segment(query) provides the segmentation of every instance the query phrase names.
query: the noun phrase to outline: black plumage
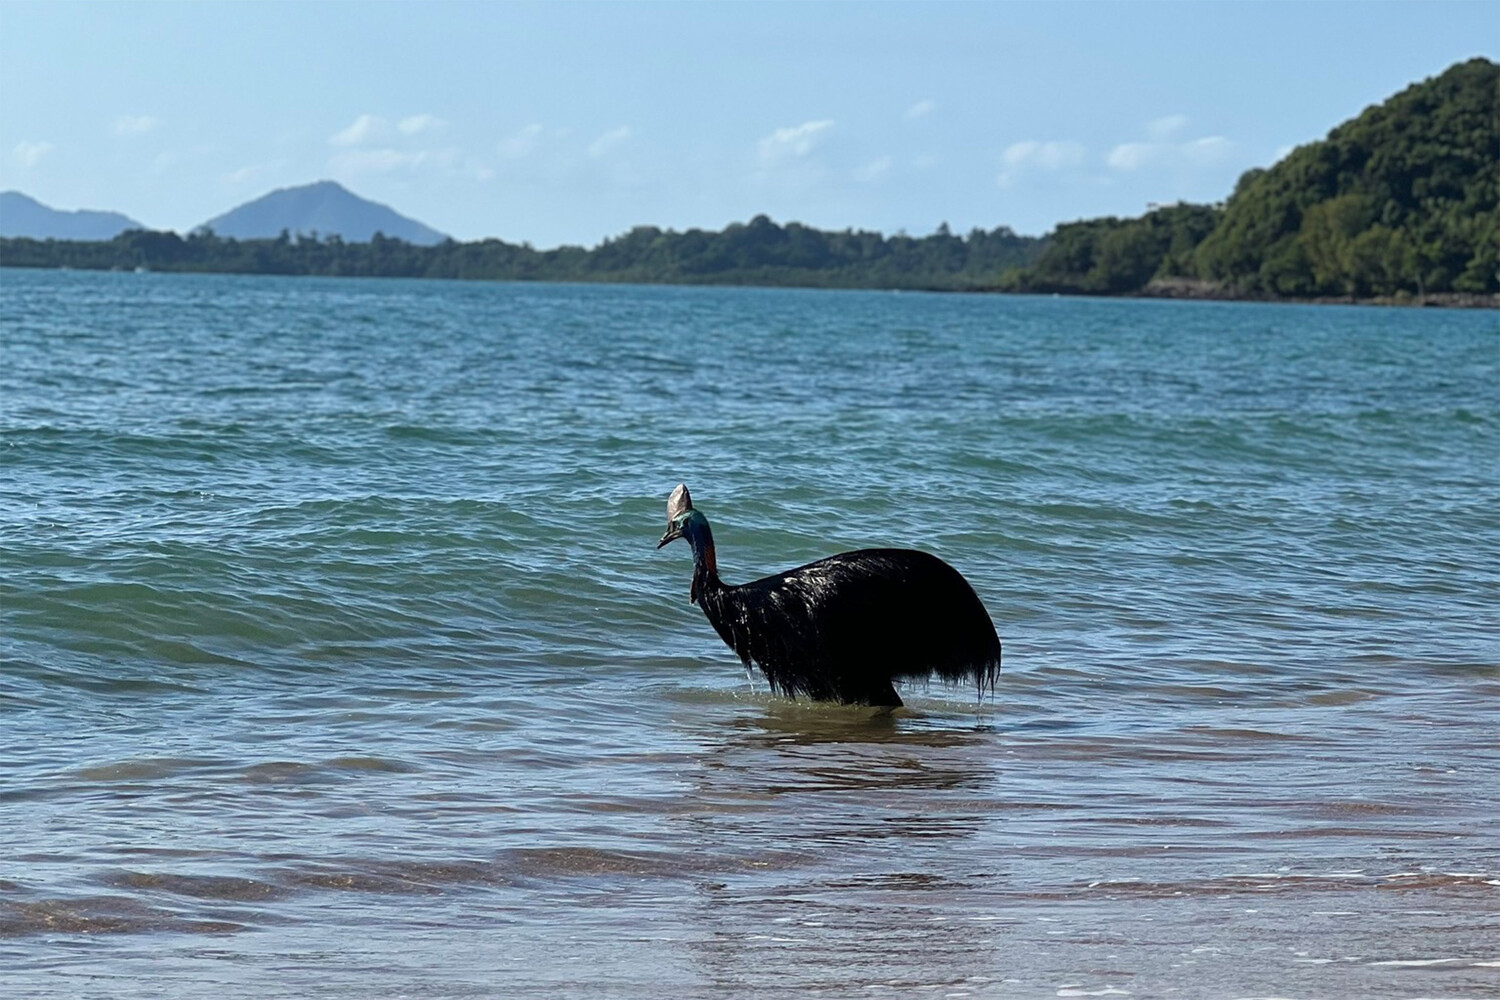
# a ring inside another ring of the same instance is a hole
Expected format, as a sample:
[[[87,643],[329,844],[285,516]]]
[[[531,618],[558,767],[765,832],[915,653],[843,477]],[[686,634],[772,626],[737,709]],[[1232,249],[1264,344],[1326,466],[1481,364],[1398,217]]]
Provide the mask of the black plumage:
[[[992,690],[1001,665],[1001,645],[986,608],[961,574],[936,556],[909,549],[868,549],[844,553],[741,585],[725,585],[718,576],[712,533],[706,518],[693,507],[685,485],[679,485],[668,500],[668,528],[657,548],[681,536],[691,544],[695,563],[689,599],[700,605],[712,626],[745,664],[759,667],[775,691],[794,697],[892,707],[903,704],[892,682],[937,676],[948,682],[968,681]]]

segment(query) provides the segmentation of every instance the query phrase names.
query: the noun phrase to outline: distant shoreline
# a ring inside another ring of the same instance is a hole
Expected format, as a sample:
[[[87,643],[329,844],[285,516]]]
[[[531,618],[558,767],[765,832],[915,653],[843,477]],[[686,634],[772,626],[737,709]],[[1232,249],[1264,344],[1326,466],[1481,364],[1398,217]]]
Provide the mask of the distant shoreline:
[[[641,279],[509,277],[504,278],[403,275],[360,275],[292,274],[250,270],[175,269],[165,268],[145,269],[145,273],[192,275],[206,274],[300,278],[334,278],[546,284],[618,285],[673,287],[782,288],[812,290],[910,292],[930,294],[1050,296],[1097,299],[1142,299],[1316,305],[1350,305],[1411,308],[1500,309],[1500,293],[1428,293],[1423,295],[1284,297],[1229,291],[1211,282],[1186,279],[1157,280],[1142,289],[1117,293],[1027,291],[987,287],[950,288],[942,287],[819,284],[815,283],[735,281],[678,281]],[[0,271],[66,271],[104,273],[131,273],[133,269],[120,267],[43,266],[0,262]]]

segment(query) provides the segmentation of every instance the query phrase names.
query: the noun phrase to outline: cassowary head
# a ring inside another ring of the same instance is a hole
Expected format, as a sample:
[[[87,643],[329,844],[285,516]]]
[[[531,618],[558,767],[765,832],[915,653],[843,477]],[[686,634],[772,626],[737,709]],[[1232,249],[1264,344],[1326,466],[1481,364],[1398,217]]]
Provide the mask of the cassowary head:
[[[667,504],[668,528],[658,543],[658,549],[676,539],[685,537],[694,551],[694,572],[690,593],[691,603],[698,603],[705,587],[718,586],[715,554],[711,531],[707,518],[692,507],[691,499],[685,484],[679,484],[669,497]]]
[[[667,501],[668,528],[658,543],[658,549],[681,537],[689,537],[690,544],[699,526],[706,527],[706,518],[693,508],[690,495],[685,484],[679,484],[670,495]]]

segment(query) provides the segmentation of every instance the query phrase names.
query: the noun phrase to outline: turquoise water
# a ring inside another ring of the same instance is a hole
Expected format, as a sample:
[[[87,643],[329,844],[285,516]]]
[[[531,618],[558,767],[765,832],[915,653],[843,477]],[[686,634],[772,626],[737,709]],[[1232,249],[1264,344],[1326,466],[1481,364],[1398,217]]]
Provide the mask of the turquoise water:
[[[863,293],[5,272],[0,287],[0,991],[35,997],[1189,996],[1472,996],[1500,992],[1500,321],[1490,312]],[[990,610],[1006,649],[996,693],[908,685],[895,716],[780,700],[743,669],[688,600],[687,549],[656,549],[667,492],[682,480],[714,524],[722,575],[733,583],[867,544],[925,547],[961,569]]]

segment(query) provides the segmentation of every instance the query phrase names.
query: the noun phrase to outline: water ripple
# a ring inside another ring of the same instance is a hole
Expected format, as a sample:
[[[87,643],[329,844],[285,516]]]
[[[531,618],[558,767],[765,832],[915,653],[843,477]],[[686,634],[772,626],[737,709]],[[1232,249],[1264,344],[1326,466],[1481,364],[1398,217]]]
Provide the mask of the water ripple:
[[[1488,314],[983,297],[122,275],[6,273],[0,393],[0,809],[0,967],[23,994],[223,995],[980,995],[1483,995],[1493,980],[1499,815],[1492,706],[1500,693],[1500,335]],[[864,544],[922,546],[958,565],[992,611],[1007,653],[996,692],[907,684],[900,713],[789,703],[742,669],[687,600],[687,554],[655,548],[666,490],[685,479],[714,523],[722,573],[735,582]]]

